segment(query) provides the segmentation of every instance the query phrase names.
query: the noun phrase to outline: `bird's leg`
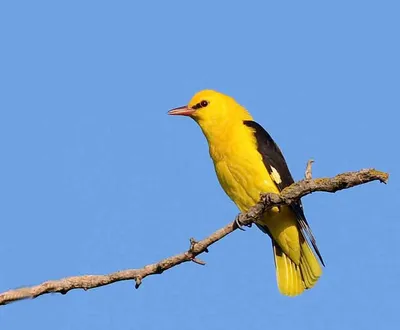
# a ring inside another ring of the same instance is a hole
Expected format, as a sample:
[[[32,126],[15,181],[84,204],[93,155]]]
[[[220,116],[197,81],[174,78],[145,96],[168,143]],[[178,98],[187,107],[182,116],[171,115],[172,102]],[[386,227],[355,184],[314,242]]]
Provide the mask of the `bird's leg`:
[[[236,216],[235,219],[234,223],[235,223],[237,228],[240,230],[245,231],[245,228],[244,230],[243,226],[240,221],[240,214]]]
[[[240,214],[239,214],[235,217],[235,221],[234,221],[238,229],[243,230],[241,231],[245,231],[245,228],[244,230],[243,225],[240,220]],[[245,226],[250,228],[252,225],[251,223],[246,225]]]

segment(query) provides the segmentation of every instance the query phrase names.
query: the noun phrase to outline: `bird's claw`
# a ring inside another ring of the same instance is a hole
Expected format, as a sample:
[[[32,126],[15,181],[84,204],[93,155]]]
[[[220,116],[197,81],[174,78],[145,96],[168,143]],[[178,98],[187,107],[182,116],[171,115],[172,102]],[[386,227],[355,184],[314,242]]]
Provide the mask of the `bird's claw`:
[[[244,231],[246,230],[242,227],[245,226],[250,228],[252,225],[251,223],[247,225],[243,225],[240,220],[240,215],[238,215],[238,217],[237,215],[235,219],[235,223],[237,227],[237,228],[243,231]]]

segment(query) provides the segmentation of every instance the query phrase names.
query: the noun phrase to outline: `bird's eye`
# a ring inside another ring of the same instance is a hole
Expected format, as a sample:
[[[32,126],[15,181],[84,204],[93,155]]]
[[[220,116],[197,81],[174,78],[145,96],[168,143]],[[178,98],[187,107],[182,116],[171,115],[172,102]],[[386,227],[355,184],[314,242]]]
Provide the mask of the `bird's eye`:
[[[204,100],[200,102],[200,106],[203,107],[205,107],[209,104],[208,101]]]
[[[209,103],[208,101],[204,100],[198,103],[193,106],[191,107],[196,110],[207,106]]]

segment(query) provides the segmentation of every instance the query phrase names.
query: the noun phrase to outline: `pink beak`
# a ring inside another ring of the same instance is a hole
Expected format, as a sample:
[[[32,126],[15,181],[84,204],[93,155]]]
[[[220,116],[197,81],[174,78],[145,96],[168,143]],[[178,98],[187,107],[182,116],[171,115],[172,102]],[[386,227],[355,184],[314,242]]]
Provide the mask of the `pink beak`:
[[[182,107],[175,108],[169,111],[168,110],[168,115],[178,115],[187,116],[191,116],[196,110],[191,108],[187,106],[180,106]]]

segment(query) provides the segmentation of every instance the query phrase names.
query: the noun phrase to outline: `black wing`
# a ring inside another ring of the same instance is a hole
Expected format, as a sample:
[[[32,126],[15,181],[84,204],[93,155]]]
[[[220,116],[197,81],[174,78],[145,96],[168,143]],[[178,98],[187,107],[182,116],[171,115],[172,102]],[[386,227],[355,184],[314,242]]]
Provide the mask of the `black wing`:
[[[272,178],[276,178],[274,181],[280,191],[295,182],[289,170],[286,162],[281,151],[270,135],[268,133],[261,125],[253,121],[243,121],[244,124],[254,130],[254,134],[257,142],[257,148],[263,159],[263,162]],[[295,214],[301,229],[306,235],[313,247],[323,265],[325,265],[317,246],[316,241],[309,225],[305,217],[301,201],[298,201],[290,205]],[[276,177],[278,173],[278,177]]]

